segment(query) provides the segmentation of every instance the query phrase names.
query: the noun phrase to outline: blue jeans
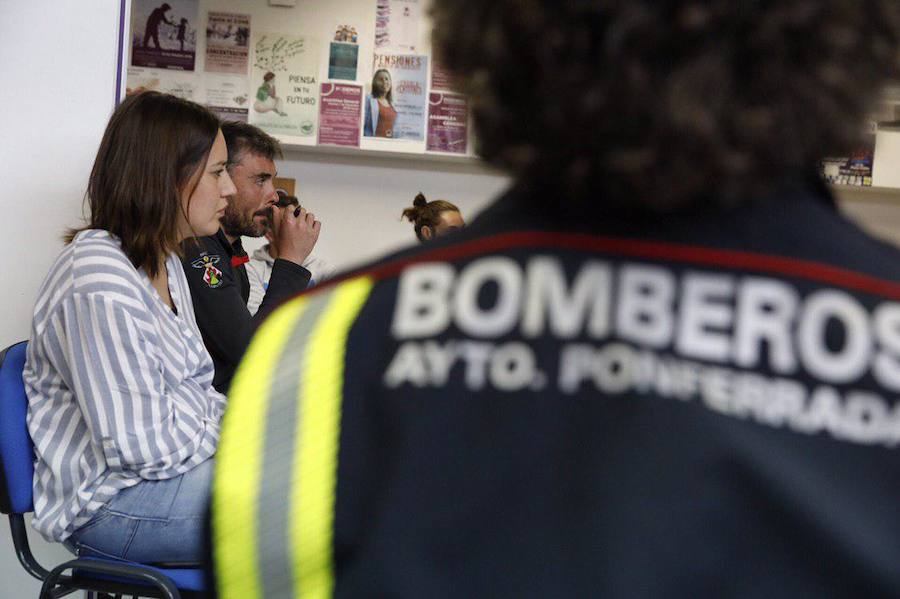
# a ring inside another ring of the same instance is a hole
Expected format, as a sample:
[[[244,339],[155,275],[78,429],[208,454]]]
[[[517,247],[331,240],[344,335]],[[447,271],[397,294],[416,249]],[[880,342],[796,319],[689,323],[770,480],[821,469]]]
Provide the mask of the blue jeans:
[[[209,499],[215,460],[209,459],[185,474],[162,481],[144,481],[120,492],[97,512],[91,520],[75,531],[65,544],[80,556],[106,557],[144,563],[165,562],[199,562],[203,560],[202,541],[205,516]]]

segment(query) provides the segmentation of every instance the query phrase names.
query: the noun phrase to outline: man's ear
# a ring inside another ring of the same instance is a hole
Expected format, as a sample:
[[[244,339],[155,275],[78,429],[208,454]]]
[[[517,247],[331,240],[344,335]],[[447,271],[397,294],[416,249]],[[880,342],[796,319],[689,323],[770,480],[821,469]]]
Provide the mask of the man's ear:
[[[432,239],[433,235],[433,231],[431,227],[427,225],[423,225],[420,230],[421,234],[424,239],[428,240]]]

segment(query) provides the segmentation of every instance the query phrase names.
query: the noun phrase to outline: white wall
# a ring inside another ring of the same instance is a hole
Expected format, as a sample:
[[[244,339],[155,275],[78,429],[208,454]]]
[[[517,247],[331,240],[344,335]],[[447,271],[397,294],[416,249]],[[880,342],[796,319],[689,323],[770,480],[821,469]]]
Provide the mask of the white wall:
[[[114,102],[118,17],[118,2],[111,0],[80,0],[76,2],[0,0],[0,106],[5,107],[0,132],[0,208],[0,283],[2,287],[2,318],[0,322],[0,347],[27,337],[35,292],[61,246],[60,236],[65,227],[75,224],[81,213],[82,198],[93,155]],[[38,596],[40,585],[20,568],[13,551],[5,516],[0,532],[0,597]],[[61,546],[46,544],[33,535],[35,553],[43,564],[56,564],[71,557]]]
[[[79,0],[73,3],[56,0],[0,0],[0,103],[6,110],[0,125],[0,180],[4,183],[0,197],[0,283],[3,289],[0,348],[27,337],[36,290],[62,246],[61,235],[66,227],[77,224],[82,212],[82,199],[93,158],[114,103],[119,1],[113,0]],[[282,175],[296,178],[300,200],[318,215],[324,227],[315,253],[338,267],[355,264],[414,241],[411,224],[399,220],[400,213],[421,189],[431,199],[443,197],[457,203],[469,218],[507,183],[504,178],[473,167],[432,163],[414,165],[383,159],[343,158],[293,152],[279,166]],[[22,571],[13,551],[7,523],[0,523],[0,599],[16,596],[38,596],[39,584]],[[41,563],[54,565],[71,557],[61,546],[45,543],[35,534],[30,538]]]
[[[870,188],[856,188],[842,187],[837,192],[838,199],[843,213],[857,222],[875,236],[900,247],[900,189]]]
[[[279,175],[296,179],[296,192],[303,206],[313,212],[323,225],[314,253],[339,268],[347,268],[376,257],[383,253],[416,243],[412,224],[399,218],[403,209],[412,205],[413,197],[421,190],[430,200],[444,198],[456,204],[466,219],[471,219],[508,185],[506,178],[477,167],[443,163],[424,163],[413,164],[395,159],[367,158],[348,158],[293,151],[288,151],[285,160],[278,163]],[[247,251],[263,242],[245,239]]]

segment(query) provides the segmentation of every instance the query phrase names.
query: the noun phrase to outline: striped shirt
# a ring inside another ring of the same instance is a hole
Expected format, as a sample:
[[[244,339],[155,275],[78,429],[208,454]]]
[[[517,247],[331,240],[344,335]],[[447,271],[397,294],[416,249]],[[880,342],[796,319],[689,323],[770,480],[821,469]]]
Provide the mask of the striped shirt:
[[[213,364],[200,336],[182,264],[176,255],[167,256],[169,290],[177,315],[162,301],[144,270],[134,268],[115,237],[102,230],[90,230],[79,233],[59,256],[39,291],[23,377],[29,401],[27,424],[36,452],[34,483],[34,528],[49,540],[63,541],[120,491],[144,480],[170,479],[188,471],[214,455],[226,398],[212,388]]]

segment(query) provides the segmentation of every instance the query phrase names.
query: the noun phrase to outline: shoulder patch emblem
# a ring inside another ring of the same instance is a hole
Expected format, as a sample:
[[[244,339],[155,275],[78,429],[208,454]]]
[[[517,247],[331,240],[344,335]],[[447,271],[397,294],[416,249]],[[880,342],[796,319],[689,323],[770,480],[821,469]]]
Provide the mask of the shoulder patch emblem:
[[[219,260],[219,255],[205,255],[192,262],[191,266],[198,269],[204,269],[203,281],[211,288],[218,288],[222,283],[222,272],[218,268],[214,266]]]

